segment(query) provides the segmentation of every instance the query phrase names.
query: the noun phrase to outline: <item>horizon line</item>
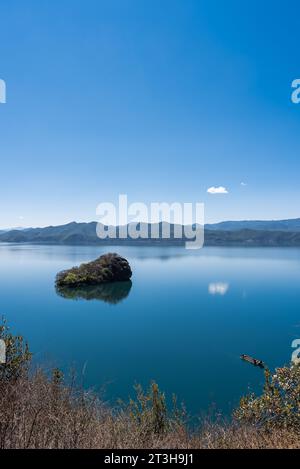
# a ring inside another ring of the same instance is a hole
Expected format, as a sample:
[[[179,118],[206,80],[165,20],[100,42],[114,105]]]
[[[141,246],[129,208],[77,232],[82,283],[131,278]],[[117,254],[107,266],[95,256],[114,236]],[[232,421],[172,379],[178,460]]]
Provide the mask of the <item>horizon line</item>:
[[[253,218],[255,219],[233,219],[223,220],[215,222],[204,223],[204,227],[208,225],[216,225],[224,223],[260,222],[280,222],[293,221],[300,220],[300,216],[293,218],[259,219]],[[64,223],[54,225],[52,224],[48,225],[28,226],[22,226],[0,227],[0,231],[14,230],[35,229],[40,229],[54,227],[64,226],[72,224],[81,224],[100,223],[95,220],[87,221],[78,221],[72,220],[72,221]],[[169,223],[175,225],[181,225],[177,223],[162,220],[154,222],[148,221],[136,221],[130,222],[125,225],[119,225],[121,224],[115,225],[112,224],[104,226],[125,226],[131,223],[142,223],[149,224],[164,223],[162,222]],[[182,226],[186,226],[183,223]]]

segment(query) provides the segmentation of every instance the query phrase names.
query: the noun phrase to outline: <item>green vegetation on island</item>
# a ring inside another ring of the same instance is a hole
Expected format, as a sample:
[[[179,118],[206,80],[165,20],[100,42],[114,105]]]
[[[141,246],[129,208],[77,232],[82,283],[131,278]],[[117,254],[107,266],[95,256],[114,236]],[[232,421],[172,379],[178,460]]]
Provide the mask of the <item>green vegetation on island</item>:
[[[56,279],[56,288],[59,289],[63,287],[78,287],[92,285],[98,285],[113,282],[129,281],[132,275],[131,268],[127,260],[115,253],[108,253],[91,262],[82,264],[78,267],[74,267],[68,270],[63,271],[57,274]]]

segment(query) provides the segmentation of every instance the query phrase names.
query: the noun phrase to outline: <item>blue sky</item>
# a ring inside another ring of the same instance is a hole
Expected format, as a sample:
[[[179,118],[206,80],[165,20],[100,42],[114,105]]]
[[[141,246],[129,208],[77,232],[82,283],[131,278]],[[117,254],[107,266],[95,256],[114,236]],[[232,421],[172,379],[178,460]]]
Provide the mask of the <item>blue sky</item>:
[[[100,202],[115,202],[119,194],[127,194],[130,202],[205,202],[206,222],[228,219],[265,219],[298,217],[300,196],[300,106],[291,102],[291,82],[300,76],[300,7],[298,1],[218,0],[62,0],[58,2],[33,0],[1,0],[0,76],[7,84],[7,104],[0,104],[1,218],[0,226],[38,226],[96,219],[95,210]],[[225,186],[229,194],[208,194],[207,188]]]

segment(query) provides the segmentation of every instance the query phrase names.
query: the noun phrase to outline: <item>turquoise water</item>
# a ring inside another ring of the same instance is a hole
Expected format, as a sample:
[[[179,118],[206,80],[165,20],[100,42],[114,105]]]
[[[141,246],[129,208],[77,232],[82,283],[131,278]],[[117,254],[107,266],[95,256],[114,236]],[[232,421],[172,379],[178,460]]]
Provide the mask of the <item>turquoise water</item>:
[[[265,361],[272,368],[289,362],[293,350],[290,343],[300,336],[300,249],[208,248],[198,251],[187,251],[182,248],[106,248],[92,247],[0,245],[0,282],[1,314],[5,315],[14,332],[22,334],[28,339],[36,361],[51,366],[59,366],[66,370],[75,367],[85,384],[103,392],[106,399],[113,402],[119,397],[124,399],[133,394],[132,387],[136,381],[146,386],[153,378],[167,394],[175,393],[180,401],[184,401],[189,412],[196,415],[213,407],[226,413],[238,402],[240,396],[249,390],[260,391],[263,380],[263,371],[239,360],[240,353],[250,354]],[[74,299],[56,294],[54,286],[55,275],[58,271],[92,259],[110,250],[119,252],[128,259],[133,269],[132,285],[123,285],[85,292],[75,292]]]

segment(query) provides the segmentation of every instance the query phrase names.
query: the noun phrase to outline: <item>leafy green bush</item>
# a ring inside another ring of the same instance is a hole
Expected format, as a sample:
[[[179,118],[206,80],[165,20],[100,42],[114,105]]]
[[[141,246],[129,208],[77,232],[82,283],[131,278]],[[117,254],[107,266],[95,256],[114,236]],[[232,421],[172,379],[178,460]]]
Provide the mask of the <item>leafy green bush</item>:
[[[143,429],[149,434],[153,433],[159,435],[163,435],[179,426],[183,425],[186,415],[183,407],[179,409],[177,405],[176,397],[173,395],[173,407],[169,413],[166,402],[165,394],[160,391],[157,383],[152,382],[147,392],[144,391],[141,385],[135,385],[136,397],[134,400],[130,398],[129,407],[129,414],[134,424]]]
[[[268,369],[265,373],[265,384],[263,393],[259,398],[252,394],[241,399],[239,408],[235,411],[234,416],[237,420],[246,423],[255,424],[267,429],[278,428],[300,431],[300,364],[291,364],[293,365],[276,369],[275,374],[272,375]]]
[[[6,380],[11,380],[16,379],[28,371],[31,359],[31,354],[27,342],[25,342],[22,336],[15,336],[11,334],[8,326],[5,319],[2,319],[2,323],[0,326],[0,339],[5,341],[6,349],[6,363],[0,365],[0,383]]]

